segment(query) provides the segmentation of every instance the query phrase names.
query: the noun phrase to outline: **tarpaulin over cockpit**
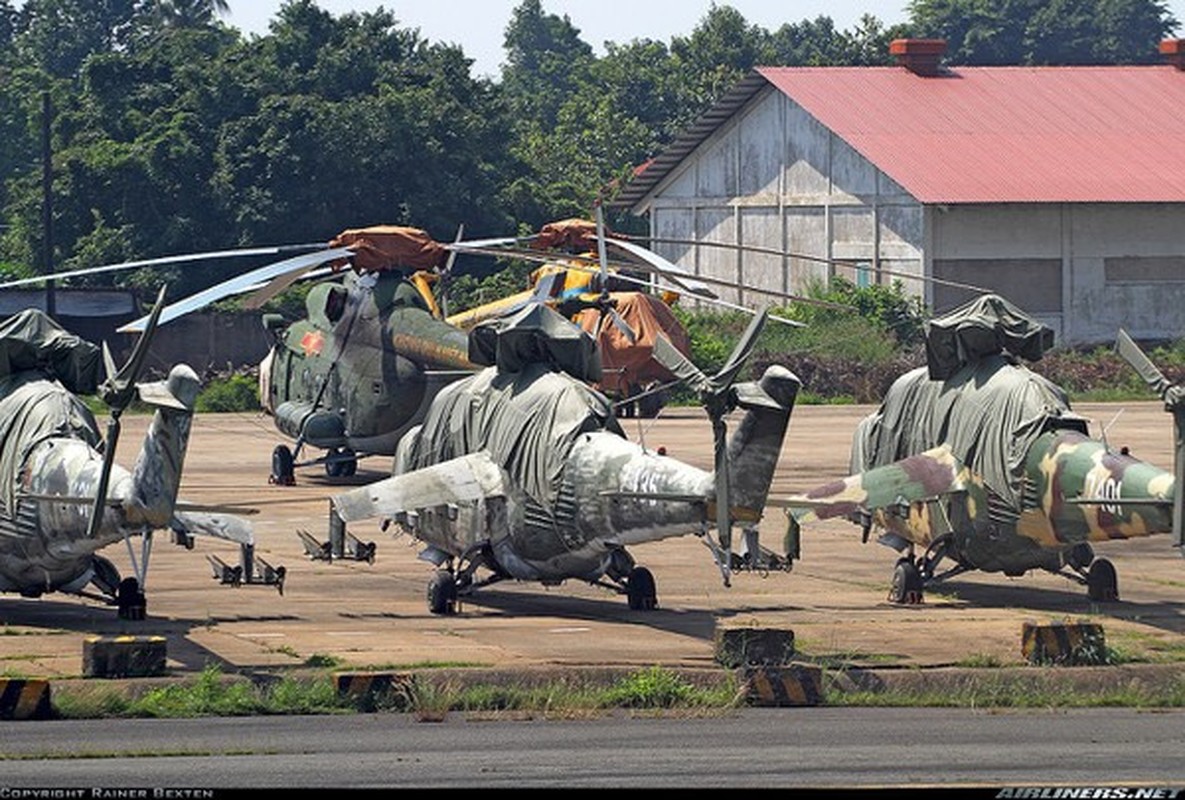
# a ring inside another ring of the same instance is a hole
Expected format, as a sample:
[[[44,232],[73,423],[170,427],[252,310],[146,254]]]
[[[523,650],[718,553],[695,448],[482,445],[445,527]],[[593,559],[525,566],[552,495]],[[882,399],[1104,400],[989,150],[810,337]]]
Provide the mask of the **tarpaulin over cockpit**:
[[[1069,426],[1086,432],[1086,420],[1072,412],[1067,395],[1060,387],[1019,363],[1017,356],[1035,361],[1052,343],[1052,331],[996,295],[986,295],[930,322],[927,327],[927,364],[899,377],[889,389],[879,409],[861,422],[854,437],[851,458],[851,472],[859,472],[917,454],[947,442],[958,460],[982,476],[987,486],[1014,508],[1020,509],[1026,455],[1033,441],[1046,429]]]

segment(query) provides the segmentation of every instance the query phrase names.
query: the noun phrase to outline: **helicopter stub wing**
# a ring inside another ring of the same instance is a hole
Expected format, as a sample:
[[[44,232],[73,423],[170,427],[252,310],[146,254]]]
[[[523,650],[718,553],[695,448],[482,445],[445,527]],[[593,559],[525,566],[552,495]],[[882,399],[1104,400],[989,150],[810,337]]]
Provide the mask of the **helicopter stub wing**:
[[[954,456],[949,446],[945,444],[938,447],[883,466],[873,468],[820,486],[805,493],[769,500],[768,504],[790,508],[800,521],[848,516],[854,513],[910,504],[965,490],[965,468]]]
[[[285,279],[291,276],[298,276],[329,261],[350,257],[353,253],[348,247],[323,249],[319,251],[300,255],[264,266],[223,282],[166,306],[160,314],[159,325],[201,309],[223,298],[255,289],[259,283],[276,279]],[[117,332],[140,332],[146,328],[149,314],[119,327]]]
[[[333,507],[344,523],[375,517],[391,517],[418,509],[454,504],[468,504],[487,498],[507,495],[508,477],[485,450],[474,453],[387,478],[332,497]]]

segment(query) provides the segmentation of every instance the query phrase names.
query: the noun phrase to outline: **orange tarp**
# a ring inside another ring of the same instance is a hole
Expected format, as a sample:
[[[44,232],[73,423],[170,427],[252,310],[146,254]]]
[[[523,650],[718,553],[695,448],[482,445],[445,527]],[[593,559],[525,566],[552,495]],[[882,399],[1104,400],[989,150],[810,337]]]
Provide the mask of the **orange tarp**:
[[[399,268],[412,270],[419,269],[432,269],[442,265],[447,260],[448,250],[434,240],[424,231],[417,228],[389,225],[377,225],[364,228],[346,230],[330,241],[329,247],[347,247],[354,252],[353,263],[356,271],[379,271]],[[333,268],[340,269],[346,262],[336,262]]]
[[[672,380],[674,376],[652,357],[653,343],[658,336],[665,335],[675,347],[686,355],[690,355],[690,338],[667,304],[655,295],[643,292],[614,292],[609,296],[616,301],[616,311],[635,334],[637,340],[632,343],[624,332],[605,313],[603,321],[601,311],[594,308],[585,309],[575,318],[577,323],[597,339],[604,375],[602,387],[627,394],[630,386],[642,387],[651,382]]]

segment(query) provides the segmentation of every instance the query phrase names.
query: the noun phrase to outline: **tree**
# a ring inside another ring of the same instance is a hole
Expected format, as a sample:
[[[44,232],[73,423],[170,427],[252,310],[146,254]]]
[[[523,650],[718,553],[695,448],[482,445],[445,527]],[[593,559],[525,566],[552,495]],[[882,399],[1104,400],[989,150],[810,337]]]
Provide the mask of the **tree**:
[[[215,20],[216,16],[228,14],[230,10],[227,0],[149,0],[146,2],[148,17],[152,22],[164,28],[193,28],[210,26]]]
[[[981,0],[911,0],[909,7],[911,26],[919,36],[942,38],[948,41],[948,61],[953,64],[982,65],[1130,64],[1157,62],[1159,42],[1179,25],[1162,0],[1003,0],[997,3],[986,3]]]
[[[43,70],[50,75],[60,78],[72,78],[78,75],[86,59],[92,54],[115,51],[127,45],[132,32],[137,12],[137,0],[26,0],[19,16],[13,44],[18,58]]]

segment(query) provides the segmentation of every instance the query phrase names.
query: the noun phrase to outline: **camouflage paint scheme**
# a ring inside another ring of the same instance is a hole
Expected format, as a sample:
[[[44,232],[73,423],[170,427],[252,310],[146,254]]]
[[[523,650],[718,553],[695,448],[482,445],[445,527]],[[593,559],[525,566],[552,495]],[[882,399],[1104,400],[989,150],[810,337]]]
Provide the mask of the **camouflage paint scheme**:
[[[1023,498],[1019,513],[1010,512],[976,474],[958,462],[945,446],[813,490],[800,498],[811,510],[799,515],[799,521],[843,517],[858,523],[870,522],[921,548],[929,548],[940,536],[951,535],[947,556],[967,568],[1015,575],[1036,568],[1058,571],[1066,564],[1072,551],[1082,543],[1122,539],[1170,532],[1174,475],[1131,456],[1108,450],[1101,442],[1074,430],[1057,430],[1040,435],[1027,455]]]
[[[429,370],[455,370],[450,381],[476,369],[467,359],[467,336],[462,330],[434,317],[416,287],[396,271],[359,276],[348,272],[342,284],[319,284],[306,297],[308,316],[281,331],[261,370],[261,399],[282,433],[322,449],[348,448],[360,454],[393,455],[400,436],[421,418],[437,387]]]

